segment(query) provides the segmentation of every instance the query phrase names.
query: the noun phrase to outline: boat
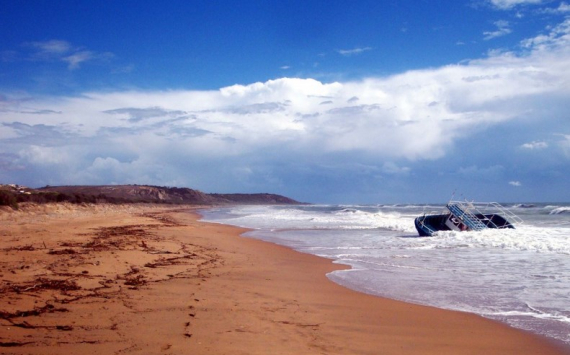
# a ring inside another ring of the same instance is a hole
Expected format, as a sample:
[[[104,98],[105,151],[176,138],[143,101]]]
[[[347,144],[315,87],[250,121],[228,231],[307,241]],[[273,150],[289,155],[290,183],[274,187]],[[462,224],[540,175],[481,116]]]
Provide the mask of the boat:
[[[490,228],[497,229],[515,228],[513,223],[522,223],[522,219],[496,202],[483,203],[479,203],[464,201],[449,201],[446,205],[443,212],[432,214],[425,214],[415,219],[415,226],[420,236],[430,236],[439,231],[478,231]]]

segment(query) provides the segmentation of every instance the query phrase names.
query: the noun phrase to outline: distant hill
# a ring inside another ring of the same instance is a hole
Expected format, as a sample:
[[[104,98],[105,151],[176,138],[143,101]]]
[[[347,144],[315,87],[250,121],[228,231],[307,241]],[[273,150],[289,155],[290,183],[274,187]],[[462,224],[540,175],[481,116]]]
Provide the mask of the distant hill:
[[[215,193],[207,195],[213,198],[219,203],[238,204],[260,204],[279,205],[296,204],[300,204],[300,202],[291,199],[280,195],[266,193],[246,194],[218,194]]]
[[[266,193],[244,194],[209,194],[188,188],[151,186],[147,185],[113,185],[91,186],[48,186],[37,189],[33,189],[17,185],[0,185],[0,205],[15,205],[19,202],[36,202],[40,203],[51,202],[92,203],[155,203],[178,204],[207,205],[234,204],[299,204],[299,202],[284,196]]]

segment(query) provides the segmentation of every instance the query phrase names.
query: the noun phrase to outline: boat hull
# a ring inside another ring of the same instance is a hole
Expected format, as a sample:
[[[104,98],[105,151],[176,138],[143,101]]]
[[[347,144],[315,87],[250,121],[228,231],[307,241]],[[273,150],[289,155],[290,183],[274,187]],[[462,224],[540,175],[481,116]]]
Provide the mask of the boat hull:
[[[414,224],[420,236],[430,236],[439,231],[447,231],[451,230],[446,223],[450,216],[450,214],[438,214],[436,215],[426,215],[415,218]],[[513,228],[515,227],[502,216],[498,214],[475,214],[474,216],[478,219],[488,228],[500,229],[509,228]]]

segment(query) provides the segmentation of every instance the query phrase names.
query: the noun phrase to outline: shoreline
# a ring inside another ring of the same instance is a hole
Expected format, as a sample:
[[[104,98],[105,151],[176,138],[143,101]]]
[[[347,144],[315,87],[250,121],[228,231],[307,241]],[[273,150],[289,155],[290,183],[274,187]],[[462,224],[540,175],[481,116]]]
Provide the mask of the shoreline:
[[[0,213],[0,272],[3,291],[0,300],[0,352],[8,354],[55,354],[59,353],[114,354],[263,354],[273,351],[278,353],[351,354],[361,353],[408,354],[570,354],[570,348],[544,338],[477,315],[411,304],[370,295],[346,288],[328,279],[327,273],[349,267],[316,256],[302,253],[280,245],[241,236],[246,230],[242,228],[199,221],[198,207],[164,206],[88,207],[60,206],[60,212],[48,211]]]

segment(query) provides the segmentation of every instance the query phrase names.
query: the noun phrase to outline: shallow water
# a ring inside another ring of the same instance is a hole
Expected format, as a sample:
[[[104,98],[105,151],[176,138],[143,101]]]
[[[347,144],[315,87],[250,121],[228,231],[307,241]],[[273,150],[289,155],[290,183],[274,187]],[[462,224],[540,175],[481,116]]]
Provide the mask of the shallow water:
[[[254,229],[247,236],[285,245],[300,251],[332,259],[339,263],[350,265],[352,269],[332,272],[327,276],[334,282],[367,293],[415,303],[475,313],[570,344],[570,204],[528,204],[506,206],[526,221],[515,229],[495,230],[490,229],[478,232],[441,232],[433,237],[418,237],[412,219],[426,212],[443,211],[443,205],[340,206],[336,205],[286,206],[236,206],[202,211],[205,221],[235,225]]]

